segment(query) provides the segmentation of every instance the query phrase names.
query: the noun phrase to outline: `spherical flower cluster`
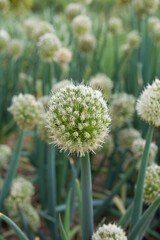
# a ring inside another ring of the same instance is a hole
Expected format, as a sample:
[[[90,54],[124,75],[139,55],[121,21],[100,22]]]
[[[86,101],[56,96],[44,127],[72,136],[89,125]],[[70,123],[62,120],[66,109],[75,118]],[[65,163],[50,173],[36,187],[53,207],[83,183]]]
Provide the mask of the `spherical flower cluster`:
[[[49,99],[50,99],[49,95],[46,95],[41,97],[37,100],[40,101],[40,104],[41,102],[44,108],[45,113],[47,110],[48,112],[48,107]]]
[[[120,130],[118,134],[118,140],[120,147],[127,148],[127,149],[131,149],[132,145],[134,141],[135,140],[140,138],[141,136],[140,132],[133,128],[125,128],[121,130]]]
[[[93,240],[127,240],[126,234],[125,233],[122,228],[114,224],[107,224],[109,225],[103,224],[103,226],[98,228],[98,230],[93,234],[92,239]]]
[[[153,164],[147,168],[145,180],[144,187],[144,196],[143,198],[144,202],[149,204],[153,202],[160,194],[160,166],[156,165],[157,164]]]
[[[137,161],[141,161],[142,160],[143,150],[144,152],[145,142],[147,142],[143,139],[139,138],[135,140],[134,139],[132,146],[132,148],[131,148],[134,155],[134,157]],[[149,160],[148,158],[149,163],[153,162],[155,159],[156,155],[158,151],[158,148],[156,144],[152,142],[150,145],[149,154]]]
[[[46,33],[45,35],[41,36],[37,44],[40,56],[45,60],[43,61],[47,61],[50,62],[54,60],[56,58],[58,51],[59,50],[61,45],[59,40],[57,36],[51,33]]]
[[[160,0],[135,0],[133,1],[134,5],[137,15],[141,17],[144,13],[152,13],[156,11],[158,7],[159,1]]]
[[[108,132],[108,127],[110,122],[110,118],[108,112],[108,108],[104,100],[100,91],[93,90],[92,88],[81,85],[77,86],[70,86],[66,88],[62,88],[54,94],[52,96],[50,102],[50,108],[48,112],[48,126],[52,136],[53,142],[58,145],[61,150],[69,150],[71,154],[72,152],[80,153],[81,156],[83,156],[85,152],[92,151],[98,147],[101,142],[103,142],[105,137]]]
[[[92,24],[92,23],[89,17],[85,15],[79,15],[75,17],[72,22],[72,29],[74,34],[78,37],[84,36],[84,35],[88,34],[91,28]]]
[[[110,32],[114,35],[119,34],[122,30],[122,22],[120,18],[116,17],[113,17],[109,19],[109,23],[108,27]]]
[[[39,119],[39,114],[42,110],[43,107],[41,103],[37,101],[36,101],[35,97],[29,94],[19,94],[18,96],[14,96],[12,100],[12,104],[9,108],[8,110],[12,113],[15,120],[21,129],[23,129],[32,130],[37,123]]]
[[[48,34],[51,33],[49,34],[54,34],[54,30],[53,26],[49,23],[45,21],[40,21],[36,26],[36,28],[34,30],[34,38],[38,40],[39,38],[48,33]]]
[[[136,13],[139,17],[144,16],[142,15],[146,12],[145,9],[143,2],[143,0],[134,0],[133,3]]]
[[[27,221],[33,232],[37,232],[37,231],[40,226],[40,218],[36,210],[31,204],[28,204],[23,207],[24,214],[27,220]]]
[[[11,207],[9,206],[15,205],[15,207],[22,207],[27,204],[30,203],[32,195],[33,195],[34,191],[33,184],[32,186],[31,182],[22,177],[17,177],[13,182],[13,184],[11,189],[10,194],[6,200],[6,206]]]
[[[0,0],[0,12],[4,12],[8,10],[9,6],[9,0]]]
[[[71,21],[77,16],[81,14],[82,10],[82,5],[78,3],[71,3],[69,4],[68,4],[65,10],[66,15],[69,20]]]
[[[159,125],[160,127],[160,80],[158,79],[156,79],[152,84],[147,86],[142,93],[137,102],[137,104],[136,108],[139,116],[145,121],[158,127]]]
[[[124,93],[118,93],[113,95],[110,103],[110,107],[112,122],[112,127],[121,127],[126,123],[131,120],[135,109],[135,99],[132,95]]]
[[[102,147],[99,147],[96,151],[96,153],[102,153],[106,155],[108,157],[111,155],[114,149],[114,143],[113,138],[109,135],[108,134],[107,138],[106,138],[104,143]]]
[[[99,73],[97,74],[93,77],[90,79],[90,83],[89,83],[92,88],[96,90],[100,90],[105,98],[106,98],[110,97],[113,86],[113,83],[111,79],[104,74],[103,73]]]
[[[160,23],[160,20],[156,17],[150,17],[148,20],[148,29],[150,33],[153,32],[154,29],[156,25]]]
[[[72,51],[71,53],[70,49],[66,48],[60,48],[57,54],[56,61],[61,64],[69,63],[71,61],[72,57]]]
[[[146,11],[147,12],[152,13],[156,11],[158,7],[159,3],[159,0],[142,0],[144,5],[144,7]]]
[[[70,86],[74,86],[74,84],[70,81],[66,79],[64,80],[63,80],[55,84],[52,90],[52,94],[56,93],[56,92],[62,88],[65,88]]]
[[[133,49],[135,49],[139,47],[141,40],[141,38],[139,34],[135,29],[134,31],[130,32],[127,37],[127,44]]]
[[[0,168],[2,168],[6,167],[8,159],[11,155],[11,148],[9,146],[2,144],[0,146]]]
[[[2,28],[0,31],[0,52],[5,51],[8,46],[8,45],[10,38],[9,34],[4,30]]]
[[[20,40],[16,39],[12,39],[14,40],[11,40],[9,44],[8,49],[9,54],[13,56],[15,58],[17,58],[21,56],[23,49],[23,44]]]
[[[90,34],[86,34],[88,35],[85,35],[79,38],[78,41],[78,47],[80,51],[84,54],[87,54],[95,49],[96,45],[96,40],[94,36]]]
[[[120,50],[120,54],[123,55],[129,54],[131,51],[132,50],[129,44],[123,44],[122,46],[121,44]]]
[[[29,18],[25,20],[24,23],[24,28],[26,33],[29,38],[34,39],[35,37],[35,30],[38,24],[39,24],[37,19],[31,18]]]
[[[47,118],[47,113],[43,113],[41,116],[40,121],[38,123],[38,130],[37,132],[40,138],[44,141],[48,143],[52,142],[51,141],[51,133],[47,127],[48,123]]]

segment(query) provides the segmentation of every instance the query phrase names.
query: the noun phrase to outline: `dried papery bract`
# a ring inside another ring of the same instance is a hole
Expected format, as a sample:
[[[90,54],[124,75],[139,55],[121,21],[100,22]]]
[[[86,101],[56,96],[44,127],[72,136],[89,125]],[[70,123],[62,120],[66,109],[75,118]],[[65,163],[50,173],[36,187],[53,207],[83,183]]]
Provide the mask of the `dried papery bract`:
[[[145,180],[144,187],[144,194],[143,201],[146,203],[150,204],[156,199],[159,194],[160,196],[160,166],[157,165],[157,164],[153,164],[147,168]]]
[[[118,226],[114,224],[109,224],[111,223],[107,224],[109,225],[103,224],[101,228],[100,226],[97,231],[93,234],[92,239],[93,240],[102,240],[106,239],[111,240],[127,240],[126,234],[121,227]]]
[[[51,96],[50,104],[50,108],[48,114],[48,118],[49,124],[48,126],[53,137],[53,141],[60,149],[69,150],[71,153],[75,152],[84,155],[85,152],[92,151],[98,147],[104,139],[108,131],[108,127],[110,122],[110,118],[108,113],[108,109],[106,104],[102,97],[101,91],[92,90],[92,88],[81,85],[78,86],[71,86],[64,89],[62,88]]]

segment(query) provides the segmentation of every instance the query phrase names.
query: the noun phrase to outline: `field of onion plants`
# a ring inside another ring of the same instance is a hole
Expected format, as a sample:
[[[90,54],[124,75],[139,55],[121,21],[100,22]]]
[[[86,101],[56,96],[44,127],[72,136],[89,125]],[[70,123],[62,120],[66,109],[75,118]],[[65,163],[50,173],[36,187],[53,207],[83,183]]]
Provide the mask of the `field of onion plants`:
[[[15,0],[0,0],[0,240],[128,240],[160,240],[160,134],[159,129],[160,121],[160,0],[79,0],[73,2],[66,0],[57,1]]]

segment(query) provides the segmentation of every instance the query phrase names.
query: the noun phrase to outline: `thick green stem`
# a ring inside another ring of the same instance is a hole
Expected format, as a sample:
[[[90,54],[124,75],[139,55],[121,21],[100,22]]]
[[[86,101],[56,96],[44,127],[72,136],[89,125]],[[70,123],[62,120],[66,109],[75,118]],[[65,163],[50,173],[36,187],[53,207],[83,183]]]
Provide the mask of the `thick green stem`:
[[[21,240],[30,240],[28,238],[21,230],[11,219],[4,215],[5,214],[0,213],[0,219],[1,219],[10,225],[15,231]]]
[[[141,235],[141,237],[142,237],[147,229],[148,225],[147,223],[150,222],[153,217],[153,212],[154,214],[160,204],[160,196],[158,196],[154,201],[148,208],[140,219],[135,225],[133,229],[130,233],[128,237],[128,240],[134,240],[138,237],[137,236]],[[138,238],[139,240],[142,238]]]
[[[50,227],[51,234],[53,239],[56,240],[58,239],[57,224],[56,204],[56,181],[55,164],[55,148],[52,146],[48,146],[47,161],[47,175],[48,179],[47,183],[48,197],[48,204],[49,214],[53,219],[53,221],[49,223]]]
[[[24,132],[21,130],[19,130],[18,140],[17,141],[16,146],[13,152],[13,153],[9,166],[8,170],[3,183],[2,189],[0,195],[0,210],[2,210],[3,204],[5,199],[9,193],[12,182],[13,179],[16,173],[21,152],[21,148],[22,148]]]
[[[134,200],[133,207],[132,216],[131,220],[130,231],[131,231],[137,222],[140,218],[142,213],[143,199],[143,195],[144,189],[143,191],[144,186],[144,182],[146,173],[146,169],[147,167],[149,154],[150,144],[152,139],[154,128],[154,126],[152,125],[150,125],[147,134],[146,139],[146,143],[144,149],[141,163],[139,171],[138,176],[136,187]]]
[[[82,193],[82,227],[81,225],[82,231],[82,239],[85,240],[90,240],[93,232],[93,213],[92,194],[92,188],[91,175],[90,160],[89,155],[87,152],[84,157],[81,158],[81,175]]]
[[[43,210],[45,207],[45,164],[44,153],[45,143],[40,140],[39,141],[39,153],[38,170],[38,185],[40,200],[42,208]]]
[[[123,214],[118,223],[118,225],[122,227],[124,230],[126,228],[130,220],[132,212],[133,207],[133,203],[131,203],[125,213],[126,214]]]

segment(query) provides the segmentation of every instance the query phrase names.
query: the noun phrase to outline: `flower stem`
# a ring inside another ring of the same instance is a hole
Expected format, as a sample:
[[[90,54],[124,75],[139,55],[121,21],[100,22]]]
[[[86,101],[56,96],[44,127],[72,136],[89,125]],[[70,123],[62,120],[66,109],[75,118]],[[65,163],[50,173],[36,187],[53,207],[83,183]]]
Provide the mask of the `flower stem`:
[[[3,183],[2,188],[0,195],[0,210],[2,210],[3,204],[5,199],[9,193],[12,182],[13,179],[16,173],[21,152],[21,150],[23,142],[23,138],[24,134],[23,130],[20,129],[19,132],[18,138],[15,149],[14,149],[13,153],[9,166],[8,170]]]
[[[90,160],[89,155],[87,152],[84,157],[81,158],[81,173],[82,191],[82,227],[81,225],[82,231],[82,239],[85,240],[90,240],[93,232],[93,213],[92,194],[92,190],[91,175]]]
[[[137,236],[138,235],[139,235],[143,236],[148,227],[148,224],[146,223],[150,222],[153,217],[153,215],[157,209],[160,204],[160,196],[158,196],[154,201],[148,208],[144,213],[143,215],[135,225],[133,229],[130,233],[128,237],[129,240],[135,240]],[[138,238],[139,240],[142,238]]]
[[[139,171],[138,176],[136,187],[134,200],[133,204],[133,208],[131,220],[130,231],[131,231],[137,222],[140,218],[142,213],[143,197],[143,191],[144,193],[143,187],[144,189],[144,183],[148,161],[150,145],[152,139],[154,128],[154,126],[152,125],[150,125],[147,134],[146,139],[146,143],[144,149],[141,163]]]
[[[21,230],[11,219],[4,215],[5,214],[0,213],[0,219],[1,219],[10,225],[15,231],[21,240],[30,240],[28,238]]]
[[[58,239],[57,222],[56,205],[56,181],[55,164],[55,148],[52,146],[48,146],[47,159],[47,177],[48,177],[47,181],[48,199],[48,203],[49,215],[53,218],[53,222],[49,222],[51,234],[54,239],[56,240]]]

